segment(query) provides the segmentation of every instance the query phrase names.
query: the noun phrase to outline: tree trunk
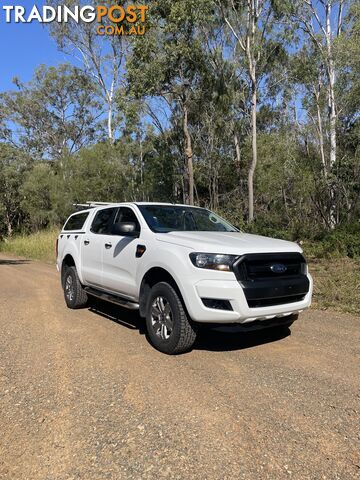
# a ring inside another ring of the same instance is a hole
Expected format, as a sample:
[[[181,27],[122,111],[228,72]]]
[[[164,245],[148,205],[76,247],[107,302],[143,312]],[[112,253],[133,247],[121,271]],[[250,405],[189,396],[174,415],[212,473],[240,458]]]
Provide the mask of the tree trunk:
[[[236,167],[238,175],[239,180],[240,180],[241,174],[241,154],[239,141],[237,133],[234,133],[234,141],[236,156]]]
[[[11,222],[9,214],[6,212],[5,218],[6,216],[7,237],[12,237],[13,233],[12,222]]]
[[[140,156],[139,160],[140,164],[140,181],[141,193],[141,197],[142,201],[145,201],[145,197],[144,199],[145,194],[143,186],[144,186],[144,163],[143,146],[142,142],[141,135],[138,136],[138,140],[140,147]]]
[[[336,115],[337,117],[335,101],[335,69],[333,57],[332,46],[331,15],[331,2],[329,1],[326,6],[326,33],[327,59],[328,91],[328,111],[329,119],[330,141],[330,147],[329,170],[332,174],[336,163],[337,151],[336,124]],[[336,195],[334,182],[331,179],[330,190],[330,205],[329,218],[330,228],[335,228],[336,224],[336,201],[335,199]]]
[[[254,176],[257,163],[257,90],[256,85],[255,72],[253,72],[252,77],[252,86],[251,84],[252,92],[251,119],[252,139],[252,159],[249,170],[248,175],[248,199],[249,209],[248,218],[249,222],[252,222],[254,218]]]
[[[255,59],[255,55],[256,37],[255,39],[257,17],[258,13],[258,3],[254,0],[248,0],[248,32],[246,40],[246,50],[249,66],[249,74],[251,82],[251,119],[252,141],[252,159],[248,174],[248,198],[249,208],[248,221],[252,222],[254,218],[254,176],[257,163],[257,88],[256,67],[257,63]]]
[[[329,1],[326,7],[326,40],[328,61],[327,70],[329,84],[328,89],[328,108],[329,114],[330,136],[330,169],[333,167],[336,161],[337,146],[336,131],[336,119],[335,96],[334,88],[335,86],[335,71],[332,48],[331,16],[331,4]]]
[[[328,170],[328,169],[325,157],[323,132],[321,112],[320,99],[320,93],[321,85],[319,81],[318,88],[317,90],[314,86],[314,94],[316,103],[317,111],[317,121],[318,125],[317,128],[319,141],[319,145],[322,165],[323,167],[323,171],[325,179],[327,178]]]
[[[194,182],[193,159],[192,140],[189,132],[188,123],[188,112],[187,107],[188,106],[184,105],[183,110],[183,126],[185,141],[185,152],[186,160],[185,171],[186,169],[185,182],[184,187],[186,191],[185,196],[185,200],[186,204],[193,205],[194,203]]]
[[[111,143],[115,142],[114,141],[113,134],[112,120],[113,122],[113,110],[112,99],[109,99],[108,102],[108,117],[107,121],[108,133],[108,137]]]

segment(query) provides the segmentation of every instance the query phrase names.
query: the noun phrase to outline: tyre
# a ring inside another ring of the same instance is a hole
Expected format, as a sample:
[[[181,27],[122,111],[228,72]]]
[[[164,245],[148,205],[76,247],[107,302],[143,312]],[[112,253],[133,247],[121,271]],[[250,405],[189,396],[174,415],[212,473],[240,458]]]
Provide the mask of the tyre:
[[[151,344],[158,350],[169,355],[182,353],[190,350],[194,343],[196,338],[196,331],[195,327],[189,318],[179,295],[172,286],[164,282],[155,285],[150,291],[147,303],[146,321],[148,337]]]
[[[63,282],[63,286],[65,301],[67,306],[72,309],[75,309],[83,307],[87,304],[88,297],[81,284],[76,270],[75,266],[67,266],[64,273]]]

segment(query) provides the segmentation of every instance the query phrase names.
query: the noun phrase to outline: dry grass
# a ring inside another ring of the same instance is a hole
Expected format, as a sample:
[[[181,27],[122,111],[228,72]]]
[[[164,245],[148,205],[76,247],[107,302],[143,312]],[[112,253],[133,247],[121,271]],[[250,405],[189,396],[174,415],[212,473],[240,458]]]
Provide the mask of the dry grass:
[[[0,251],[9,253],[30,259],[39,260],[49,263],[55,263],[55,248],[56,238],[59,232],[58,228],[57,229],[46,230],[30,235],[22,236],[18,236],[0,243]]]
[[[313,304],[314,308],[323,309],[329,309],[357,314],[360,314],[360,260],[356,260],[345,257],[344,258],[328,259],[315,259],[309,260],[309,268],[314,280],[314,287]]]
[[[341,258],[319,259],[309,259],[309,265],[310,271],[314,278],[314,286],[313,307],[324,310],[329,309],[358,314],[360,313],[360,260],[355,260],[345,257]],[[49,263],[55,263],[55,243],[58,233],[58,229],[51,229],[27,236],[19,236],[5,242],[0,243],[0,251],[11,253],[20,256],[31,259],[40,260]]]

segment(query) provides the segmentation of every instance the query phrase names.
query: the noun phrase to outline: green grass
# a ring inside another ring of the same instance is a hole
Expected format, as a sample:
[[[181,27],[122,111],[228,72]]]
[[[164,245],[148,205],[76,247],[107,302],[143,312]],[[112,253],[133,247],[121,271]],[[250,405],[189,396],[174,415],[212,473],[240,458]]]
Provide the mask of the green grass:
[[[31,259],[43,261],[49,263],[55,263],[56,260],[55,255],[56,238],[59,232],[58,228],[57,229],[45,230],[34,234],[17,236],[9,240],[6,240],[0,243],[0,252],[4,252]]]
[[[360,260],[351,259],[347,257],[318,258],[314,258],[311,250],[309,251],[308,245],[303,245],[305,249],[305,254],[308,254],[309,268],[314,280],[314,286],[313,307],[324,310],[329,309],[356,314],[360,314]],[[55,244],[58,233],[58,229],[52,229],[25,236],[17,236],[10,240],[4,241],[0,244],[0,251],[36,260],[40,260],[49,263],[55,263]]]

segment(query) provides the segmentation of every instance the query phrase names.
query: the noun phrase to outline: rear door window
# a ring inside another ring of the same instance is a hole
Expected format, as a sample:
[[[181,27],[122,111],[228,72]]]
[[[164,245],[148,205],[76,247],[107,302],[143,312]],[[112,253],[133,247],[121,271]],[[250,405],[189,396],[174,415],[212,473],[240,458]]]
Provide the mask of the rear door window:
[[[63,230],[68,231],[81,230],[89,214],[89,212],[84,212],[82,213],[74,214],[69,218],[64,227]]]

